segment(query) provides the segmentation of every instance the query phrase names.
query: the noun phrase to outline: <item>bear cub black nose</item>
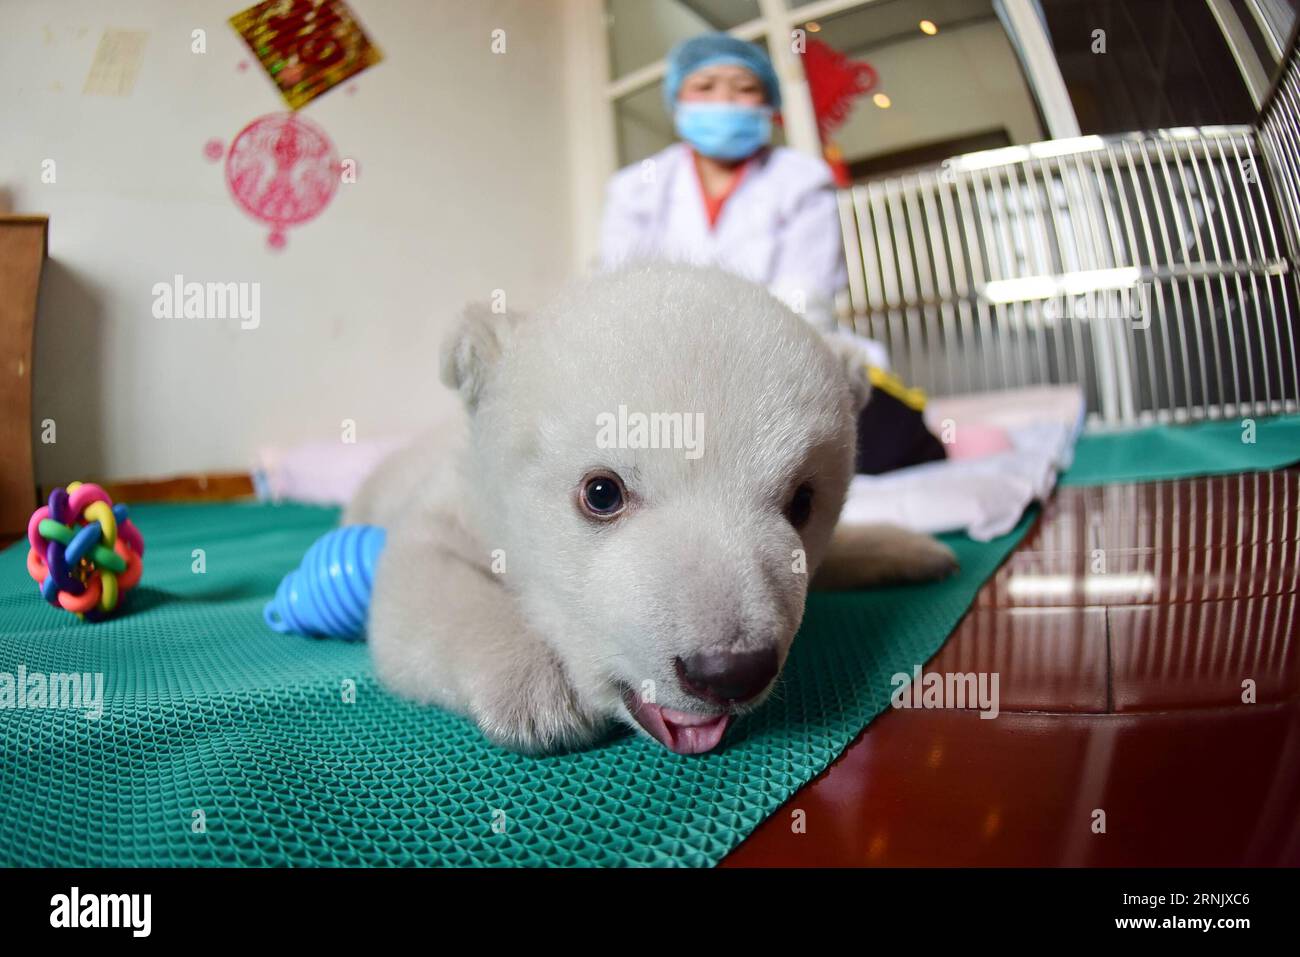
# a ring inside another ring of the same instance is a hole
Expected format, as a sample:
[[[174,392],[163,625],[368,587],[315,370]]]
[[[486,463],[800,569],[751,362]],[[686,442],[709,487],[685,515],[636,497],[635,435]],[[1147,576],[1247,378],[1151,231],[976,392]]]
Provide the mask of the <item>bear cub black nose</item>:
[[[778,658],[775,646],[761,649],[741,651],[709,651],[674,659],[676,674],[683,687],[689,694],[714,704],[727,705],[744,702],[760,694],[776,676],[778,669]]]

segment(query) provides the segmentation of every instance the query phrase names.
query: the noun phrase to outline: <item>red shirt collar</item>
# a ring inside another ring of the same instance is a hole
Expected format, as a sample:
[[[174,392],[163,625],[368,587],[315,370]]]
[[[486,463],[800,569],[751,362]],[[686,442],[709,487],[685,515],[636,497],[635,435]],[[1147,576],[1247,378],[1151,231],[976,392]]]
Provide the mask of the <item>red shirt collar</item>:
[[[742,181],[764,151],[760,150],[740,164],[728,185],[722,193],[712,197],[707,194],[699,170],[696,151],[688,146],[692,166],[701,198],[703,202],[707,221],[710,229],[715,228],[724,204],[735,192]]]

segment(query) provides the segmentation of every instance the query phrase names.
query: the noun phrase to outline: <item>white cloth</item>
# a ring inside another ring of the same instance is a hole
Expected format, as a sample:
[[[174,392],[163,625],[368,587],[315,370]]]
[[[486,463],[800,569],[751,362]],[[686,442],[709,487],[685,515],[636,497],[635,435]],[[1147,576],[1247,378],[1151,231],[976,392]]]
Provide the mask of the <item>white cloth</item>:
[[[981,424],[1002,424],[1013,418],[1019,422],[1006,428],[1013,449],[981,458],[932,462],[875,476],[854,476],[840,519],[843,525],[893,524],[929,534],[965,530],[972,538],[983,542],[1013,530],[1028,504],[1048,498],[1060,472],[1069,467],[1083,420],[1083,396],[1076,387],[1060,387],[1056,402],[1046,402],[1038,419],[1026,422],[1024,410],[1035,408],[1032,397],[1042,400],[1044,390],[1014,390],[978,397],[985,411]],[[964,419],[956,412],[958,401],[946,410],[941,400],[931,400],[925,419],[953,419],[959,429]]]
[[[691,149],[680,141],[614,175],[607,187],[601,239],[601,260],[606,269],[634,259],[651,258],[718,266],[764,286],[819,328],[830,328],[835,294],[848,283],[835,187],[829,167],[823,161],[784,147],[774,147],[753,160],[733,193],[726,199],[714,228],[710,228]]]

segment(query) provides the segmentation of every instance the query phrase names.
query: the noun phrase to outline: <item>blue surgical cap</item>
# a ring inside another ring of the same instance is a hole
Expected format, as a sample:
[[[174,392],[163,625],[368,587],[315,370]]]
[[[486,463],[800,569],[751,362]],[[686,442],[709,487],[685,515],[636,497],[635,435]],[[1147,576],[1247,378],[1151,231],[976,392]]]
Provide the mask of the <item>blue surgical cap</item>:
[[[754,73],[765,89],[767,102],[776,110],[780,110],[781,100],[778,80],[767,53],[757,44],[738,39],[726,33],[706,33],[679,42],[669,53],[664,84],[664,96],[669,112],[673,112],[682,83],[687,76],[705,66],[728,64],[742,66]]]

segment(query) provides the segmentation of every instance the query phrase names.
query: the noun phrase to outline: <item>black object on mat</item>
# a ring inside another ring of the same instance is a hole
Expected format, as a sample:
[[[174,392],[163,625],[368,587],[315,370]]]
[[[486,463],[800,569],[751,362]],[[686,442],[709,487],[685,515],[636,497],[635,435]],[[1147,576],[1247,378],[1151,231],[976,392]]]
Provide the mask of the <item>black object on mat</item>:
[[[858,417],[856,473],[874,475],[913,465],[945,459],[944,445],[926,427],[922,413],[883,389],[874,389],[869,400]]]

